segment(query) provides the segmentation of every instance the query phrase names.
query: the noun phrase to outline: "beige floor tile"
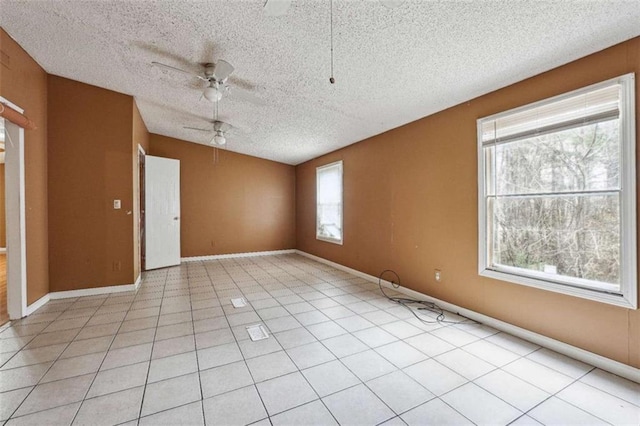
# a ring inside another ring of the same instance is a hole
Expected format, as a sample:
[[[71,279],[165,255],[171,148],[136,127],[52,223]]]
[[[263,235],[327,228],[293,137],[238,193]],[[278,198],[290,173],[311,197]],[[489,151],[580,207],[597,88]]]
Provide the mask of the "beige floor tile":
[[[211,397],[253,384],[254,381],[244,361],[238,362],[207,370],[200,372],[200,377],[203,396],[205,398]]]
[[[105,356],[106,351],[101,353],[91,354],[71,358],[61,359],[55,362],[51,368],[42,379],[41,383],[49,382],[87,374],[96,372],[99,368]]]
[[[76,337],[80,330],[79,328],[70,330],[54,332],[50,333],[44,333],[40,334],[34,338],[29,343],[25,348],[28,349],[45,346],[63,343],[67,343],[72,341]]]
[[[34,388],[30,387],[23,388],[14,390],[0,393],[0,421],[4,421],[8,419],[28,395],[28,394]]]
[[[94,377],[94,373],[82,376],[76,377],[38,385],[35,388],[19,408],[15,415],[19,416],[80,401],[83,399]]]
[[[152,426],[161,425],[166,426],[185,425],[194,426],[204,426],[204,420],[202,402],[198,401],[145,417],[140,418],[139,426]]]
[[[186,335],[188,336],[183,336],[155,342],[153,346],[153,350],[152,359],[156,359],[188,352],[195,350],[194,335]]]
[[[146,382],[149,366],[149,361],[102,371],[98,373],[87,395],[87,398],[94,397],[127,389],[139,386],[143,386]]]
[[[4,364],[0,370],[3,370],[20,367],[48,362],[56,360],[67,346],[64,342],[63,344],[53,345],[30,349],[23,350],[15,354],[9,361]]]
[[[38,364],[6,370],[0,370],[0,392],[3,392],[20,388],[36,385],[52,364],[52,362],[47,362],[49,363]]]
[[[139,387],[84,400],[72,425],[95,426],[101,425],[108,426],[113,425],[137,419],[139,414],[144,391],[144,387]]]
[[[190,322],[184,322],[163,326],[158,326],[156,333],[155,340],[158,341],[169,339],[171,338],[194,334],[193,322],[189,321]]]
[[[196,372],[198,371],[198,362],[196,356],[196,351],[185,353],[157,359],[151,361],[148,377],[148,383],[152,383],[174,377]]]
[[[150,343],[128,347],[108,351],[106,356],[100,369],[104,370],[132,364],[150,360],[151,356],[152,344]]]
[[[201,399],[200,386],[198,374],[196,373],[174,378],[147,385],[144,398],[141,415],[144,416],[152,414],[189,403],[197,401]]]
[[[9,426],[41,426],[45,425],[50,426],[66,426],[70,425],[81,404],[80,402],[74,403],[34,413],[19,417],[12,418],[6,425]]]
[[[82,327],[86,324],[90,317],[79,317],[81,318],[63,319],[57,319],[44,329],[44,333],[74,329],[77,329]]]
[[[237,424],[249,424],[258,421],[267,417],[267,413],[257,392],[255,386],[249,386],[225,394],[203,400],[203,405],[206,419],[208,424],[234,425]]]
[[[105,337],[100,337],[82,340],[76,340],[68,345],[60,357],[61,359],[85,355],[93,353],[106,352],[108,349],[113,339],[112,336],[103,336]]]
[[[208,348],[197,351],[198,361],[200,370],[203,370],[242,360],[243,357],[237,344],[234,342],[227,344]]]
[[[117,332],[121,324],[117,322],[115,323],[106,324],[91,326],[86,326],[80,331],[75,339],[76,341],[81,340],[94,338],[108,336],[114,337]]]

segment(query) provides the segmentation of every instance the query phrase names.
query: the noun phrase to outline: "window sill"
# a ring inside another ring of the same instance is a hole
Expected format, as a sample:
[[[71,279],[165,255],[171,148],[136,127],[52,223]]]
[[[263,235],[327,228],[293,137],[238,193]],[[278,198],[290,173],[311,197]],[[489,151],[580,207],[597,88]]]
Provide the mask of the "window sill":
[[[316,238],[317,240],[335,244],[338,245],[343,245],[343,243],[342,239],[334,239],[326,237],[316,236]]]
[[[496,279],[526,286],[563,294],[617,306],[629,309],[637,309],[637,295],[635,291],[629,291],[630,294],[623,295],[619,294],[605,293],[594,290],[566,285],[534,278],[487,269],[484,269],[478,272],[480,276]]]

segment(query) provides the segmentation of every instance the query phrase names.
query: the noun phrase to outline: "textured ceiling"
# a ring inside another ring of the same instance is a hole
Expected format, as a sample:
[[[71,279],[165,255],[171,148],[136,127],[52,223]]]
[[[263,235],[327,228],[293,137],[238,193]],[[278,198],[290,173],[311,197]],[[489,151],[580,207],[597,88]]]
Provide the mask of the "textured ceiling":
[[[227,149],[294,165],[393,128],[602,49],[640,34],[640,0],[628,1],[424,1],[406,0],[392,8],[377,0],[361,1],[334,0],[335,85],[330,85],[330,25],[329,0],[295,0],[285,17],[266,16],[262,11],[263,0],[237,1],[18,1],[0,0],[0,24],[47,72],[135,96],[145,122],[150,132],[199,143],[208,143],[212,135],[183,129],[183,126],[204,127],[213,114],[213,105],[201,98],[202,81],[150,65],[153,60],[198,72],[197,64],[222,58],[234,65],[236,82],[265,102],[260,106],[229,96],[220,102],[220,117],[243,130],[239,137],[229,139]]]

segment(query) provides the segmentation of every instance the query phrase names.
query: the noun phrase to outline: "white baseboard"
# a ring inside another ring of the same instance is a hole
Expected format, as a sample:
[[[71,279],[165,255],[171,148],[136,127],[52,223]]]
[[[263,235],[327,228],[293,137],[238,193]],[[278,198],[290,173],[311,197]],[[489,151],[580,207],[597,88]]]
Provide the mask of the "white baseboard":
[[[134,285],[134,289],[132,290],[137,290],[139,287],[141,283],[142,279],[142,273],[139,273],[139,274],[135,281],[133,285]]]
[[[50,295],[49,293],[43,296],[35,302],[30,305],[27,306],[25,315],[28,316],[35,312],[36,310],[40,308],[50,300]]]
[[[107,294],[124,292],[135,291],[139,286],[141,277],[139,276],[135,283],[131,284],[127,284],[92,288],[73,290],[53,292],[49,293],[50,300],[53,300],[69,298],[74,298],[84,296],[89,296]]]
[[[104,294],[124,292],[137,290],[141,283],[142,276],[140,273],[133,284],[103,287],[65,291],[53,292],[49,293],[42,297],[32,304],[27,307],[26,316],[30,315],[45,304],[51,300],[61,299]]]
[[[255,252],[237,253],[217,255],[200,256],[188,257],[181,258],[181,262],[188,262],[201,261],[214,260],[236,258],[273,255],[288,254],[296,253],[298,251],[294,249],[289,249],[285,250],[267,251]]]
[[[628,365],[542,335],[468,309],[428,296],[424,294],[404,287],[394,288],[390,282],[382,280],[382,284],[386,287],[395,290],[415,299],[431,302],[450,312],[458,313],[468,318],[557,352],[607,371],[635,382],[640,383],[640,369]],[[311,254],[296,249],[296,253],[319,262],[349,273],[374,283],[378,283],[378,278],[362,272]]]

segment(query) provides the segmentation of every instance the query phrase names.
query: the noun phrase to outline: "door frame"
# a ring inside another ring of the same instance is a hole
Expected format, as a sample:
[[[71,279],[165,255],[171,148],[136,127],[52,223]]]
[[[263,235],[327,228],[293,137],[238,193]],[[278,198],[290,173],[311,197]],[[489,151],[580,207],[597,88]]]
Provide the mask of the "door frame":
[[[138,177],[137,181],[138,189],[138,219],[138,251],[137,255],[139,261],[140,273],[146,270],[145,267],[145,253],[146,251],[145,236],[145,159],[146,153],[143,147],[139,143],[137,152],[138,156]]]
[[[7,234],[6,238],[7,254],[7,303],[8,313],[11,320],[22,318],[28,314],[27,297],[26,238],[25,171],[24,129],[5,119],[5,133],[7,137],[5,144],[5,164],[6,224]],[[24,110],[0,95],[0,102],[23,114]]]

